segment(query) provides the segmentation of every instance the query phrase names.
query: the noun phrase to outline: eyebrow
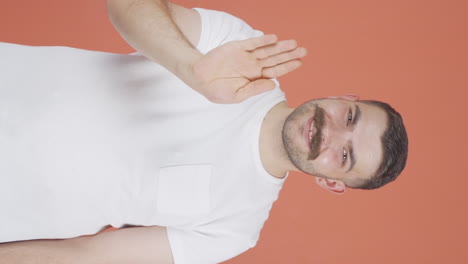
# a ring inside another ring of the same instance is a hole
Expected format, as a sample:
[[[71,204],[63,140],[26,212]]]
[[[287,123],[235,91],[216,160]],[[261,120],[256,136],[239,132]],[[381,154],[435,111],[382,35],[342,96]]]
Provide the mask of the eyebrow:
[[[348,172],[351,170],[352,170],[356,163],[356,158],[354,155],[353,147],[352,142],[349,148],[349,153],[351,165],[350,166],[346,172]],[[356,103],[355,108],[355,112],[354,117],[352,123],[353,129],[354,129],[361,116],[361,112],[359,107]]]
[[[355,112],[354,117],[352,123],[353,128],[359,120],[361,116],[361,112],[359,107],[356,103],[355,108]]]

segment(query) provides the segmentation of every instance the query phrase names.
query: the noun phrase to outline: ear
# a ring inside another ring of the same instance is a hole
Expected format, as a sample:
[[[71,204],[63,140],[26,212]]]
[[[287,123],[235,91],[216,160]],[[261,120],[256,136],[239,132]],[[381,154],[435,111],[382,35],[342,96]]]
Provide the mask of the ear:
[[[321,187],[333,193],[338,194],[344,194],[346,190],[346,186],[342,181],[326,179],[327,178],[316,177],[316,183]]]
[[[334,99],[338,99],[350,101],[355,101],[359,100],[359,96],[357,95],[341,95],[337,96],[331,96],[327,98]]]

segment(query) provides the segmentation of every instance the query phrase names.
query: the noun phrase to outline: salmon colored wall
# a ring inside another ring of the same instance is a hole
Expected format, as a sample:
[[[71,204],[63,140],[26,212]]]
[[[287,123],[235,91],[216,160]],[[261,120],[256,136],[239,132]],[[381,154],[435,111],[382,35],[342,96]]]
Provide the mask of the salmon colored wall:
[[[280,79],[291,105],[297,106],[306,98],[343,94],[358,94],[367,99],[374,98],[390,102],[403,114],[410,139],[410,153],[407,168],[399,180],[378,191],[351,191],[342,196],[332,195],[318,188],[310,176],[293,173],[287,181],[279,199],[275,204],[257,247],[226,263],[232,264],[265,263],[357,263],[361,264],[388,263],[468,263],[468,192],[464,190],[468,185],[467,165],[468,161],[468,23],[467,19],[468,1],[446,0],[398,0],[386,1],[364,0],[291,0],[287,1],[253,0],[222,1],[218,0],[179,0],[186,6],[197,6],[227,11],[242,18],[255,27],[269,33],[276,33],[282,38],[295,38],[310,51],[304,66],[298,71]],[[12,1],[0,0],[0,41],[36,45],[65,45],[95,50],[126,53],[132,50],[119,36],[106,18],[105,1],[89,0],[72,1],[60,0],[18,0]]]

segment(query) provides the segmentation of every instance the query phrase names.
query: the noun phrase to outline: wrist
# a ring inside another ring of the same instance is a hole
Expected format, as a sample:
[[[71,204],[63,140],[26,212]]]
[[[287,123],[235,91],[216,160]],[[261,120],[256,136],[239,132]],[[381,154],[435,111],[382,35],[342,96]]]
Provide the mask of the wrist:
[[[179,53],[180,59],[176,60],[177,62],[173,73],[177,76],[188,85],[192,88],[198,91],[197,88],[201,81],[201,77],[197,68],[197,64],[203,56],[203,54],[195,49],[185,51],[184,53]]]

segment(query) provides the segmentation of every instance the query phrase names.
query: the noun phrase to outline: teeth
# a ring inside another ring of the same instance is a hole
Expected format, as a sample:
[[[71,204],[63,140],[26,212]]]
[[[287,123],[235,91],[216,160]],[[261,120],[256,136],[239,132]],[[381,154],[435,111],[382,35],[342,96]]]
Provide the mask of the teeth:
[[[309,131],[309,142],[313,141],[312,140],[312,133],[313,135],[312,130],[311,128]]]

